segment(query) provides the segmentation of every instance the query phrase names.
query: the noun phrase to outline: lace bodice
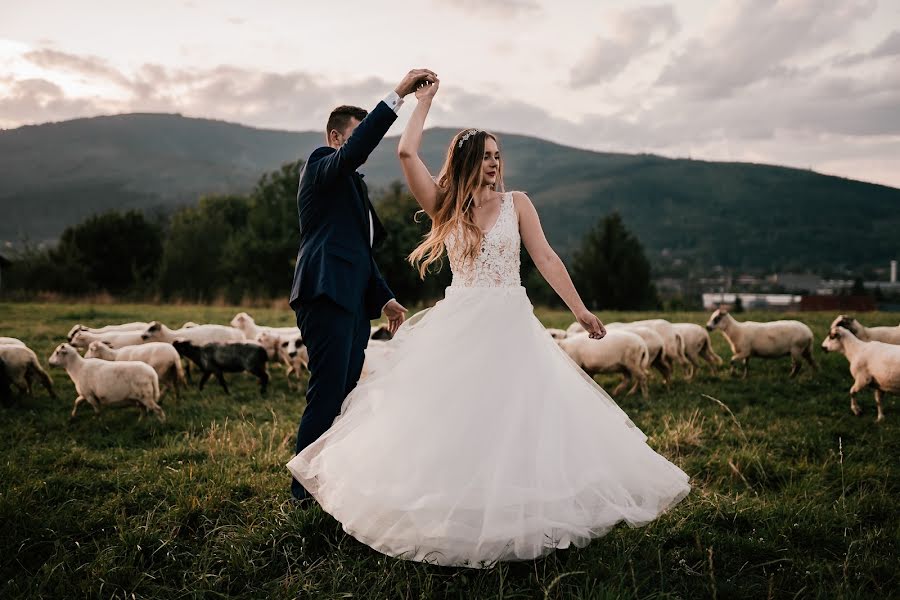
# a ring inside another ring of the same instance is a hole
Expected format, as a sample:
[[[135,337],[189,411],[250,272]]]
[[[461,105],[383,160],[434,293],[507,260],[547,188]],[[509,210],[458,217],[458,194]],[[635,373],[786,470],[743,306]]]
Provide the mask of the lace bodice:
[[[500,211],[496,221],[484,235],[480,254],[472,261],[465,261],[462,256],[461,229],[447,237],[445,244],[453,276],[451,285],[455,287],[512,287],[521,285],[520,274],[520,237],[517,217],[511,192],[506,192],[501,197]]]

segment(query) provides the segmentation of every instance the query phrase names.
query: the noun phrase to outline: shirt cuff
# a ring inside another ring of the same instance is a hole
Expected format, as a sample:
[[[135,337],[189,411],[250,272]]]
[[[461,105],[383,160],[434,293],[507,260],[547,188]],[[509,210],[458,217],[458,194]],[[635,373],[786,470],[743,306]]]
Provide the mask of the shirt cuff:
[[[395,113],[399,113],[398,112],[404,101],[399,95],[396,91],[392,90],[383,100]]]
[[[392,297],[391,299],[386,302],[382,308],[382,313],[384,312],[384,308],[393,300],[395,300],[396,299]]]

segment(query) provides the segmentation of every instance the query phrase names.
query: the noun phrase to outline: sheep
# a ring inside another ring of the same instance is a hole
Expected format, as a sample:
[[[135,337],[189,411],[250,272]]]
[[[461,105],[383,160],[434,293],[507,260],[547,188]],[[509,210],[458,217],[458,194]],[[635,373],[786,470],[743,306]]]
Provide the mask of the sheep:
[[[685,355],[690,364],[686,378],[691,381],[695,369],[700,367],[700,361],[701,357],[714,369],[723,363],[722,358],[716,354],[712,347],[709,333],[702,326],[692,323],[673,323],[673,327],[683,340]]]
[[[900,346],[883,342],[875,341],[866,342],[859,339],[849,330],[841,326],[831,327],[829,335],[822,343],[822,350],[842,353],[848,359],[854,383],[850,389],[851,411],[858,417],[862,412],[856,401],[855,395],[867,387],[873,388],[877,407],[876,423],[883,421],[882,396],[887,393],[900,393]]]
[[[16,387],[19,393],[25,393],[32,396],[32,381],[36,378],[53,398],[57,397],[52,385],[52,381],[48,374],[43,370],[35,353],[25,345],[11,344],[2,344],[0,348],[0,357],[5,365],[4,370],[9,382]]]
[[[574,321],[566,330],[567,336],[570,336],[574,334],[581,333],[586,331],[584,327],[578,321]]]
[[[257,325],[252,317],[244,311],[236,314],[230,323],[231,327],[241,331],[246,339],[251,340],[255,340],[259,334],[265,331],[279,335],[292,335],[298,332],[298,327],[269,327]]]
[[[672,366],[671,362],[664,351],[664,341],[661,335],[651,328],[644,326],[636,326],[629,323],[622,323],[615,322],[604,325],[608,330],[616,328],[626,330],[639,335],[647,345],[648,351],[648,359],[649,365],[656,369],[662,377],[666,386],[670,383],[672,372]]]
[[[568,331],[556,328],[547,328],[547,332],[553,339],[557,340],[564,339],[568,336]]]
[[[16,338],[8,337],[4,337],[0,336],[0,345],[26,346],[24,342]]]
[[[289,365],[286,375],[290,376],[292,373],[299,379],[303,370],[308,370],[309,359],[308,350],[303,341],[302,337],[299,333],[289,339],[283,341],[279,352],[286,355]]]
[[[144,342],[153,341],[173,343],[177,339],[183,339],[198,345],[203,345],[209,343],[225,343],[246,341],[243,332],[232,327],[212,324],[207,324],[173,330],[158,321],[153,321],[141,335]]]
[[[280,354],[279,350],[285,337],[276,333],[269,331],[263,331],[256,337],[255,341],[265,348],[269,361],[280,361],[284,362],[284,357]],[[286,366],[289,362],[285,362]]]
[[[128,346],[139,345],[145,343],[140,330],[130,331],[113,331],[101,333],[95,333],[85,330],[80,330],[75,333],[68,342],[76,348],[85,349],[93,342],[97,341],[107,343],[111,348],[118,349]]]
[[[649,366],[649,354],[647,345],[640,336],[629,331],[615,329],[607,331],[607,335],[600,340],[594,340],[584,333],[571,335],[556,342],[572,359],[580,367],[591,376],[600,373],[619,372],[624,374],[624,380],[613,390],[613,395],[617,395],[627,387],[629,383],[634,382],[627,395],[631,395],[639,386],[643,397],[647,398],[647,370]]]
[[[851,332],[861,341],[877,341],[890,344],[900,345],[900,325],[894,326],[865,327],[855,318],[845,315],[839,315],[831,325],[831,328],[838,327],[843,327]]]
[[[261,394],[265,394],[269,378],[266,366],[268,358],[266,351],[262,346],[254,342],[209,343],[203,345],[199,345],[189,340],[179,338],[174,341],[173,345],[180,355],[187,357],[197,365],[203,373],[199,383],[199,389],[202,390],[208,378],[214,374],[226,394],[230,393],[223,376],[223,372],[237,372],[248,371],[259,379]]]
[[[685,365],[689,364],[684,352],[684,343],[680,335],[676,332],[671,323],[663,319],[649,319],[626,323],[626,325],[633,327],[641,326],[650,328],[657,332],[663,339],[664,345],[665,360],[667,361],[669,371],[672,371],[674,364],[680,364]],[[567,330],[568,334],[583,332],[584,328],[577,322],[573,322]]]
[[[113,406],[136,405],[142,408],[141,417],[149,411],[154,412],[160,421],[165,421],[165,413],[158,403],[160,394],[157,372],[148,364],[137,361],[108,361],[96,358],[82,358],[74,347],[67,343],[62,343],[55,350],[48,360],[51,366],[64,368],[75,386],[77,394],[70,418],[74,418],[81,403],[86,402],[99,414],[101,405]]]
[[[811,329],[801,322],[793,320],[783,320],[768,322],[738,322],[724,309],[718,309],[711,316],[706,325],[708,331],[720,329],[731,347],[732,353],[730,373],[734,375],[737,362],[742,362],[744,367],[743,378],[747,378],[749,359],[753,357],[774,358],[790,355],[792,363],[790,377],[795,377],[802,368],[801,357],[805,359],[813,369],[817,367],[812,355],[814,339]]]
[[[90,344],[84,358],[97,358],[109,361],[139,361],[150,365],[157,373],[159,382],[167,384],[179,395],[179,388],[185,386],[185,377],[180,355],[171,344],[160,342],[152,342],[140,345],[126,347],[116,350],[104,343],[95,341]]]
[[[109,325],[98,328],[91,328],[78,323],[72,327],[67,335],[67,339],[71,341],[74,335],[80,331],[87,331],[91,333],[97,334],[113,332],[134,331],[142,331],[150,324],[145,322],[132,322],[118,325]]]

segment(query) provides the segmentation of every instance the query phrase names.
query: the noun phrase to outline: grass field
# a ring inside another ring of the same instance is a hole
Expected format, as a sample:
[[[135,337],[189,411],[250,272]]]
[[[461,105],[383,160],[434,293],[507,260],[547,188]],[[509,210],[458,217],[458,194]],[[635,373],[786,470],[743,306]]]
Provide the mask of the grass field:
[[[389,559],[350,538],[331,517],[317,508],[298,510],[290,503],[286,468],[303,405],[304,384],[290,386],[277,368],[267,397],[260,397],[251,376],[230,375],[232,395],[227,398],[213,381],[202,392],[192,389],[180,399],[164,398],[168,421],[138,420],[137,408],[109,409],[95,417],[87,406],[69,423],[74,388],[63,370],[51,370],[60,400],[53,400],[41,389],[0,409],[0,598],[499,598],[900,598],[900,406],[892,396],[885,402],[886,422],[876,425],[872,393],[861,395],[862,418],[850,414],[848,393],[851,382],[845,358],[816,351],[821,371],[788,381],[789,361],[754,362],[747,381],[702,371],[691,384],[679,379],[667,390],[654,378],[649,399],[630,397],[616,399],[650,438],[651,445],[691,475],[694,491],[678,507],[643,529],[621,526],[583,549],[568,549],[534,562],[501,564],[487,571],[445,568]],[[100,324],[157,318],[175,327],[186,321],[227,323],[238,309],[225,307],[0,303],[0,335],[23,338],[44,362],[73,323]],[[258,323],[292,324],[292,315],[285,311],[253,310]],[[802,314],[820,343],[833,314]],[[566,326],[572,319],[567,313],[539,310],[538,315],[547,326]],[[866,324],[897,324],[897,314],[866,314]],[[705,322],[706,313],[666,314],[670,320]],[[712,334],[717,352],[727,360],[730,354],[720,332]],[[644,315],[603,313],[604,320],[625,320]],[[749,313],[746,318],[765,320],[782,315]],[[601,377],[598,381],[611,390],[617,378]]]

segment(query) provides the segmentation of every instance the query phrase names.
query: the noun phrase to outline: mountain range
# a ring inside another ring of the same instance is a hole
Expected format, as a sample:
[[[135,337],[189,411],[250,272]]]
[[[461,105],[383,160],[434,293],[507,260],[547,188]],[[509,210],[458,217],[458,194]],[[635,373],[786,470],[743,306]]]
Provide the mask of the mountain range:
[[[769,165],[667,158],[655,155],[596,152],[557,144],[535,137],[499,133],[507,188],[526,191],[535,203],[549,240],[565,257],[577,247],[585,232],[604,215],[617,210],[646,247],[651,260],[675,260],[696,266],[750,269],[824,269],[885,264],[900,253],[900,189],[790,168]],[[231,123],[169,114],[127,114],[73,120],[0,131],[0,242],[53,241],[64,228],[100,211],[134,208],[160,214],[194,203],[203,194],[248,192],[263,173],[307,155],[324,140],[322,132],[295,132],[259,129]],[[371,190],[402,179],[395,153],[399,131],[392,131],[361,169]],[[456,129],[437,128],[425,131],[421,156],[436,174]]]

